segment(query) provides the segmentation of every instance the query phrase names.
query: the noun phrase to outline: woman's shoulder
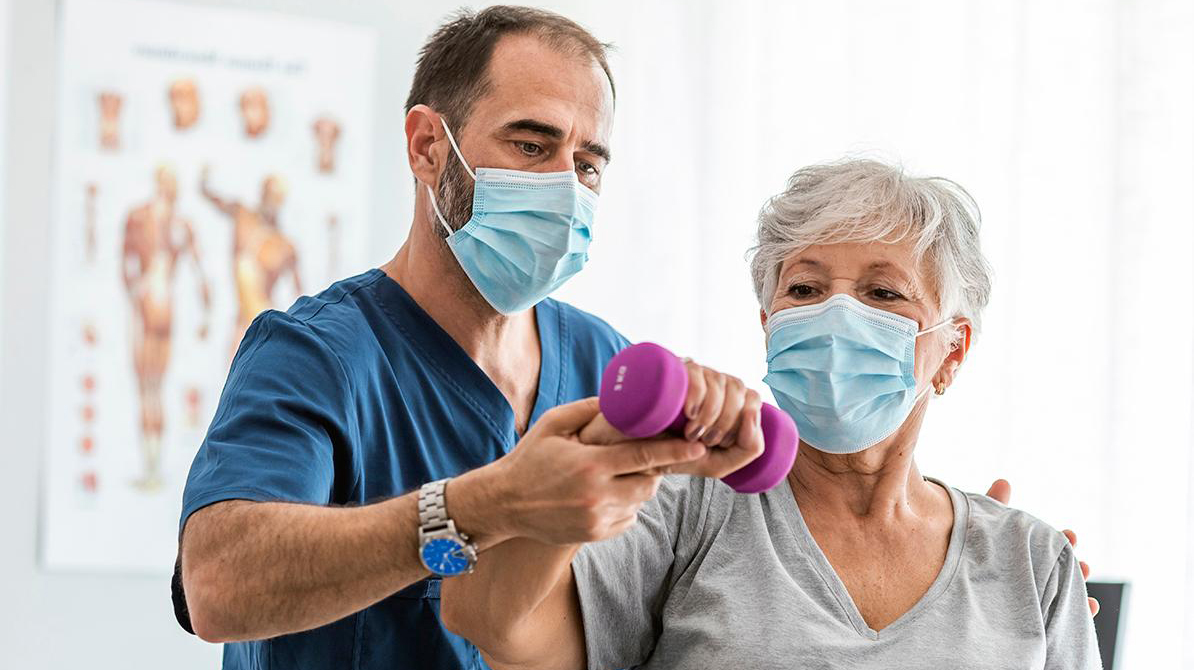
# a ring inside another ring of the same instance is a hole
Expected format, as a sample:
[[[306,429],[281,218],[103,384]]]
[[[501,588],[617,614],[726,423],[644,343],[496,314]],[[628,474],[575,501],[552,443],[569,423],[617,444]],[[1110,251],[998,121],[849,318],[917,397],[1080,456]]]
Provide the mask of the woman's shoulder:
[[[1072,550],[1065,536],[1049,524],[1029,513],[1006,505],[985,495],[966,492],[950,487],[951,495],[956,502],[961,499],[967,509],[964,554],[970,563],[977,566],[987,566],[1022,578],[1025,570],[1029,571],[1037,581],[1038,590],[1042,590],[1061,559],[1068,557]]]

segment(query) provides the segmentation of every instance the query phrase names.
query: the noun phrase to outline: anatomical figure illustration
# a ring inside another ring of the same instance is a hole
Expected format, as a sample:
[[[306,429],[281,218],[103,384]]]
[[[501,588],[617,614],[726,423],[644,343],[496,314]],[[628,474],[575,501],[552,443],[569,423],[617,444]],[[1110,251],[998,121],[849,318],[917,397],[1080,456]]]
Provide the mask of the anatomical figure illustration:
[[[272,307],[272,293],[277,282],[287,274],[292,278],[294,294],[302,294],[301,283],[298,268],[298,257],[295,245],[280,229],[278,221],[279,211],[286,198],[286,184],[280,176],[271,174],[262,179],[260,203],[254,207],[219,196],[208,185],[208,168],[203,169],[200,187],[202,194],[233,222],[233,248],[232,252],[233,276],[238,305],[230,357],[234,355],[245,332],[257,314]]]
[[[239,105],[244,132],[249,138],[258,138],[268,130],[270,122],[270,106],[268,94],[263,87],[255,86],[243,91],[239,99]]]
[[[123,95],[113,91],[101,91],[97,97],[100,115],[99,122],[99,140],[100,148],[107,151],[118,151],[121,145],[120,132],[120,116],[123,103]]]
[[[155,491],[161,488],[162,440],[166,423],[163,409],[162,386],[170,362],[174,313],[173,282],[181,259],[185,257],[192,261],[205,316],[197,336],[206,339],[210,309],[210,294],[191,224],[176,213],[178,186],[176,174],[170,166],[158,166],[154,174],[156,186],[154,195],[146,202],[129,210],[125,224],[121,266],[124,286],[130,301],[133,319],[132,334],[134,372],[137,380],[143,473],[133,484],[145,491]]]
[[[323,115],[314,122],[313,129],[316,141],[317,153],[317,167],[320,173],[333,173],[335,169],[335,153],[336,145],[341,133],[341,126],[333,119]]]
[[[200,115],[201,107],[198,87],[195,81],[189,78],[180,78],[172,81],[168,89],[168,100],[170,105],[174,129],[180,131],[187,130],[196,124]]]

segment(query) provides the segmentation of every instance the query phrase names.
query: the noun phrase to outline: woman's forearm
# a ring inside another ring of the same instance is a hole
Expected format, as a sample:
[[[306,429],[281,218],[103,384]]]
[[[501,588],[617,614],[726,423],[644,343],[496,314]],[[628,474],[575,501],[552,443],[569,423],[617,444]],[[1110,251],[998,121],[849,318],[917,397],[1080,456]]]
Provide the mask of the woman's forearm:
[[[585,662],[583,629],[580,619],[580,608],[570,564],[580,545],[551,545],[524,538],[515,538],[482,553],[474,573],[444,580],[441,592],[441,617],[446,628],[474,642],[494,668],[549,669],[583,667]]]

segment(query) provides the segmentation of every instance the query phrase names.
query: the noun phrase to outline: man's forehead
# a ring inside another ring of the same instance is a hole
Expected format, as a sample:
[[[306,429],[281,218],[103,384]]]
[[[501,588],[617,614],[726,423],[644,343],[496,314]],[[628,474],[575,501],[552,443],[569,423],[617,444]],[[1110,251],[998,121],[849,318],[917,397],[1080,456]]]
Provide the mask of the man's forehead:
[[[474,112],[484,115],[490,124],[501,126],[523,119],[531,119],[571,133],[574,129],[585,139],[607,145],[612,126],[613,98],[609,80],[602,68],[591,57],[555,47],[532,35],[515,35],[502,38],[495,47],[488,73],[489,85],[485,95],[475,103]]]

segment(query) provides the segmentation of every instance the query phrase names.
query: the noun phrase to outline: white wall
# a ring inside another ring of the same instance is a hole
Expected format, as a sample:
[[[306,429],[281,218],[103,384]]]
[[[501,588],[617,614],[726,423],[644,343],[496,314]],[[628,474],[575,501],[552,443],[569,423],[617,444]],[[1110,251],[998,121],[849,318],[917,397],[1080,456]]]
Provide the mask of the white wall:
[[[633,339],[654,339],[761,386],[763,344],[742,254],[749,243],[758,206],[800,165],[854,151],[875,151],[904,160],[912,169],[953,177],[972,190],[986,214],[985,245],[998,273],[987,328],[957,386],[934,407],[920,448],[922,469],[973,491],[1000,475],[1014,481],[1014,503],[1055,524],[1076,527],[1083,537],[1080,552],[1098,574],[1128,576],[1136,585],[1125,663],[1128,668],[1179,668],[1194,590],[1194,552],[1190,552],[1192,384],[1194,209],[1194,8],[1182,1],[956,2],[581,2],[547,2],[619,46],[613,60],[619,93],[613,164],[606,178],[591,266],[560,295],[605,317]],[[43,574],[35,557],[39,466],[44,417],[45,307],[55,56],[55,2],[12,0],[3,274],[2,373],[0,511],[0,657],[5,667],[213,667],[218,650],[181,633],[172,621],[166,579]],[[405,236],[412,201],[401,133],[401,111],[418,46],[455,2],[255,0],[201,3],[279,10],[374,25],[380,30],[371,262],[384,262]]]

